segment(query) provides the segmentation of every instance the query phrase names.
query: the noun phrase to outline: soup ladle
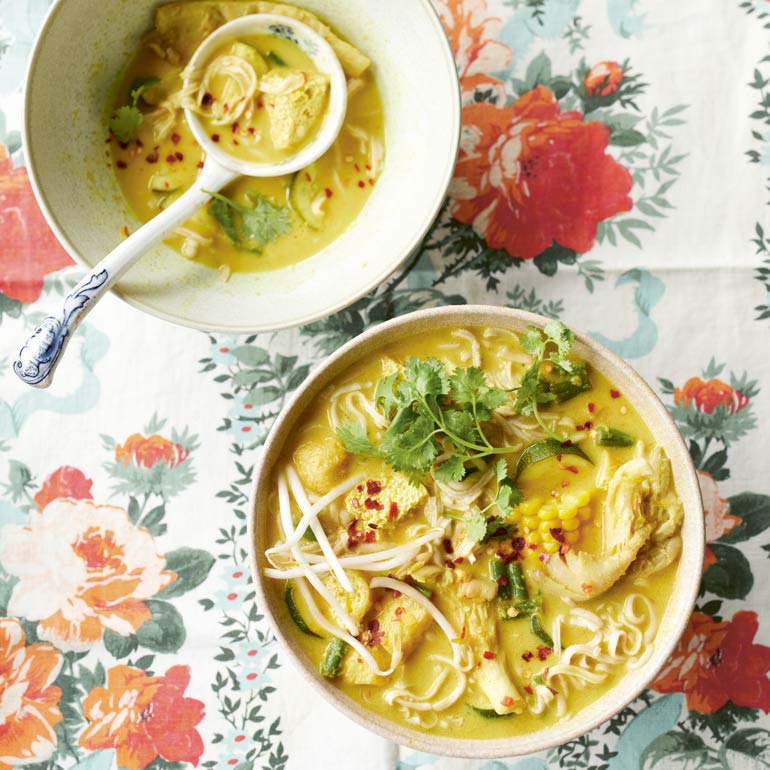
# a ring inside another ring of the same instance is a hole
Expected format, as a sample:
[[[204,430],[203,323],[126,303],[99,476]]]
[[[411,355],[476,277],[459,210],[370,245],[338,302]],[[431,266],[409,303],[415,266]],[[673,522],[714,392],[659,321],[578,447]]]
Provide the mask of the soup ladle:
[[[318,130],[311,139],[293,154],[277,162],[250,162],[237,158],[223,150],[208,133],[197,114],[190,109],[185,109],[185,117],[195,139],[205,153],[204,165],[192,186],[172,204],[134,232],[87,273],[65,298],[59,311],[44,318],[21,348],[12,368],[19,378],[31,386],[45,388],[51,384],[55,370],[76,327],[101,298],[149,248],[166,237],[211,198],[210,193],[218,191],[239,176],[272,177],[294,173],[314,162],[331,146],[340,131],[347,109],[347,85],[345,75],[335,53],[327,41],[310,27],[294,19],[275,14],[253,14],[236,19],[221,26],[203,41],[192,56],[186,72],[191,72],[203,66],[212,54],[226,43],[244,36],[263,34],[286,38],[294,43],[310,57],[318,71],[330,75],[330,85],[328,103]]]

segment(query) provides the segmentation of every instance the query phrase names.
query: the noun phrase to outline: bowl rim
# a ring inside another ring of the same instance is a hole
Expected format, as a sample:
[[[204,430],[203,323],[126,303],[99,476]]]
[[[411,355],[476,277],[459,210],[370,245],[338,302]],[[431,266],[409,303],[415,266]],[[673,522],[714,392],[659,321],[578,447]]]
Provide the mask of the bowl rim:
[[[432,21],[447,69],[448,80],[455,83],[455,96],[449,121],[453,138],[448,148],[445,169],[432,201],[426,212],[425,220],[396,259],[388,263],[352,294],[316,310],[280,323],[247,324],[229,323],[201,323],[192,318],[182,318],[161,308],[151,307],[120,290],[120,282],[108,291],[127,304],[144,313],[174,324],[203,331],[230,334],[246,334],[272,332],[298,327],[321,319],[345,309],[377,288],[402,267],[423,241],[440,213],[454,172],[461,139],[462,99],[456,63],[449,39],[438,12],[429,0],[413,0],[421,5]],[[42,174],[36,162],[30,141],[31,84],[37,72],[40,56],[47,37],[67,0],[54,0],[39,29],[28,62],[24,80],[22,138],[27,174],[36,200],[46,222],[61,245],[78,265],[88,270],[94,266],[83,258],[68,236],[45,195],[41,181]]]
[[[322,361],[291,396],[274,423],[256,461],[249,501],[247,528],[249,563],[261,612],[266,615],[282,650],[296,671],[332,706],[360,725],[393,742],[426,752],[458,758],[491,759],[524,755],[549,749],[588,733],[626,707],[653,681],[675,649],[688,624],[698,596],[705,545],[705,526],[701,493],[696,471],[683,438],[668,410],[650,385],[622,358],[584,333],[574,331],[576,340],[616,367],[615,371],[638,386],[640,397],[634,397],[633,404],[645,402],[662,422],[655,433],[668,433],[682,460],[677,480],[682,486],[677,493],[691,498],[692,510],[685,513],[694,529],[693,543],[688,543],[688,561],[695,566],[690,581],[684,583],[672,634],[640,669],[645,672],[641,685],[630,689],[617,701],[594,712],[586,722],[562,733],[558,732],[558,723],[531,734],[524,733],[506,738],[483,739],[436,736],[403,726],[363,707],[328,681],[324,680],[300,658],[272,612],[266,590],[267,579],[261,575],[256,548],[256,514],[258,490],[269,480],[269,475],[285,441],[278,442],[285,425],[298,417],[292,413],[309,391],[319,392],[329,385],[328,373],[341,360],[368,343],[367,356],[387,345],[389,333],[416,325],[421,321],[435,319],[444,328],[455,324],[494,325],[510,328],[510,320],[541,327],[553,319],[526,311],[491,305],[457,305],[425,309],[406,314],[371,327],[348,342]],[[623,676],[604,697],[617,690],[625,682]],[[407,331],[400,339],[409,336]]]

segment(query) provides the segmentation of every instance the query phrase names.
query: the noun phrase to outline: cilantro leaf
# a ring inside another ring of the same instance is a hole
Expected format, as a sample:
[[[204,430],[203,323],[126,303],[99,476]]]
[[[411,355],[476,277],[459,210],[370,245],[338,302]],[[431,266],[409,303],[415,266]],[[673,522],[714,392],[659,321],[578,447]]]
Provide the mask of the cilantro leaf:
[[[394,372],[394,373],[380,380],[377,385],[374,399],[375,407],[381,411],[385,416],[389,418],[394,410],[398,408],[398,399],[394,392],[394,385],[400,376],[400,372]]]
[[[534,416],[544,431],[554,438],[559,438],[545,423],[539,413],[539,406],[554,401],[563,401],[586,389],[587,377],[584,364],[575,364],[568,357],[574,342],[574,334],[562,322],[554,320],[546,324],[543,330],[529,325],[525,334],[520,337],[520,342],[524,350],[533,358],[533,362],[525,372],[517,389],[517,396],[514,410],[520,414]],[[559,373],[569,375],[575,372],[578,367],[582,367],[582,373],[571,384],[554,386],[541,374],[541,369],[546,362]]]
[[[352,422],[338,427],[337,434],[346,450],[354,454],[361,454],[377,457],[380,453],[378,447],[373,444],[370,440],[364,425],[357,422]]]
[[[286,208],[273,205],[268,199],[260,195],[247,195],[252,205],[251,207],[238,203],[219,193],[203,190],[214,199],[209,206],[209,212],[222,226],[228,236],[235,245],[258,254],[266,244],[285,234],[289,230],[291,225],[289,212]]]
[[[482,543],[487,535],[487,520],[483,513],[476,511],[469,516],[462,519],[467,537],[474,542]]]
[[[115,113],[109,121],[109,127],[111,132],[120,142],[127,143],[135,139],[143,121],[142,114],[136,106],[123,106],[117,109]]]
[[[474,417],[481,421],[486,421],[490,419],[493,411],[503,405],[509,396],[505,391],[487,386],[482,368],[477,367],[471,367],[467,369],[456,369],[450,377],[450,391],[452,399],[457,404],[470,407]]]
[[[459,455],[452,455],[449,459],[445,461],[438,466],[435,472],[435,477],[437,480],[445,483],[450,482],[461,482],[465,475],[464,458]]]

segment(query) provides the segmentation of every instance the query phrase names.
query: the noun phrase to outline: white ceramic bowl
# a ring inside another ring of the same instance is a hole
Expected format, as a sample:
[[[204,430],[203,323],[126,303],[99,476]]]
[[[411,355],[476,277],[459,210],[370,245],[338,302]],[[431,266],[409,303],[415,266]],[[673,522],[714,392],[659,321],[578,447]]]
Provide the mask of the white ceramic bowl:
[[[374,289],[416,249],[439,210],[454,168],[460,129],[460,98],[454,59],[440,23],[428,0],[299,0],[298,5],[316,13],[370,56],[384,103],[386,158],[384,170],[362,213],[344,234],[324,250],[294,266],[264,274],[235,274],[224,284],[218,272],[184,259],[163,244],[152,249],[120,282],[114,291],[130,304],[166,320],[206,330],[242,333],[279,329],[306,323],[336,312]],[[140,224],[128,209],[104,153],[108,119],[118,82],[139,40],[151,28],[153,11],[159,0],[56,0],[47,16],[31,58],[25,97],[25,150],[33,188],[50,226],[69,253],[82,264],[92,266],[120,242],[122,226],[134,229]]]
[[[454,306],[415,312],[376,326],[347,343],[315,370],[287,404],[272,429],[255,470],[251,502],[250,531],[251,562],[260,608],[270,616],[277,636],[287,654],[307,680],[327,701],[357,722],[391,740],[424,751],[458,757],[493,758],[533,753],[569,741],[603,723],[631,702],[654,678],[674,649],[686,627],[697,596],[702,570],[705,542],[703,511],[697,477],[688,451],[679,432],[663,404],[639,375],[615,354],[584,335],[576,334],[575,354],[606,375],[633,405],[670,459],[676,488],[684,507],[683,547],[671,600],[656,633],[653,653],[644,665],[626,674],[610,691],[573,717],[532,733],[494,740],[462,739],[435,736],[403,727],[363,708],[322,677],[294,639],[293,629],[288,629],[275,591],[268,588],[269,578],[264,577],[266,539],[266,502],[273,468],[299,417],[321,392],[363,357],[405,338],[449,327],[468,326],[497,326],[523,332],[530,323],[543,327],[550,319],[522,311],[486,306]]]

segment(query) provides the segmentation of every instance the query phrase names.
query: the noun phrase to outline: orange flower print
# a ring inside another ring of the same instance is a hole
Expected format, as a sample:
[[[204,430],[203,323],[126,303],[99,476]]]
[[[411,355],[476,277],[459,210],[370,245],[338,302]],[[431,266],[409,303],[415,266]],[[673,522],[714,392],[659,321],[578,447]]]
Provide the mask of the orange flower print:
[[[651,686],[653,690],[663,693],[681,692],[685,694],[688,709],[704,714],[716,713],[729,701],[735,705],[770,712],[770,680],[767,673],[770,668],[770,648],[752,643],[759,626],[756,612],[738,611],[730,621],[717,622],[709,615],[695,611],[692,616],[690,623],[672,656]]]
[[[34,496],[34,501],[40,511],[52,500],[63,498],[79,499],[92,499],[91,488],[93,483],[79,469],[69,466],[62,466],[49,475],[45,480],[39,491]]]
[[[79,743],[83,748],[93,751],[115,747],[117,765],[128,770],[142,770],[159,756],[171,762],[189,762],[196,766],[203,751],[202,739],[195,728],[204,717],[204,703],[183,696],[190,679],[188,666],[172,666],[163,677],[148,675],[145,671],[121,664],[107,671],[107,686],[93,688],[83,701],[83,714],[89,723],[80,736]]]
[[[176,579],[175,573],[165,570],[165,558],[158,553],[152,536],[144,529],[132,525],[125,510],[111,506],[99,506],[88,500],[56,499],[42,510],[31,514],[26,526],[9,525],[3,528],[0,544],[0,563],[8,573],[19,578],[12,591],[8,604],[8,614],[38,621],[37,635],[66,651],[84,651],[100,640],[106,628],[124,636],[134,633],[151,615],[143,600],[152,597]]]
[[[472,95],[477,87],[489,86],[502,95],[503,91],[502,83],[487,73],[503,71],[510,62],[512,57],[510,49],[496,39],[502,26],[501,18],[489,17],[486,0],[470,3],[460,0],[434,0],[434,6],[444,25],[450,44],[455,55],[464,103],[472,101]]]
[[[710,543],[718,539],[731,530],[741,522],[741,518],[729,514],[730,507],[728,501],[720,496],[717,484],[709,472],[700,470],[697,474],[703,502],[705,519],[706,541]]]
[[[63,660],[62,655],[47,642],[25,646],[25,634],[19,622],[11,618],[0,618],[0,770],[10,770],[16,766],[47,761],[58,747],[55,726],[63,719],[58,705],[61,697],[61,689],[52,684],[58,676]]]
[[[598,222],[632,208],[629,194],[633,182],[628,171],[605,152],[609,141],[609,129],[600,122],[584,122],[582,114],[576,111],[561,113],[558,102],[549,88],[538,86],[517,99],[510,107],[500,108],[488,103],[473,104],[463,107],[463,136],[454,179],[450,188],[452,217],[472,227],[493,248],[505,249],[512,257],[532,259],[555,242],[579,253],[588,252],[594,241]]]
[[[739,390],[735,390],[728,384],[716,378],[705,381],[697,377],[691,377],[681,389],[676,388],[674,392],[674,399],[677,404],[682,404],[686,410],[693,403],[697,411],[701,411],[707,414],[712,414],[718,406],[722,406],[732,415],[748,405],[750,399]]]
[[[60,245],[48,227],[36,202],[24,167],[14,167],[5,146],[0,145],[0,231],[3,235],[3,247],[0,251],[0,292],[21,303],[32,303],[41,296],[44,275],[73,264],[72,260]]]
[[[127,465],[133,460],[136,465],[151,469],[157,462],[162,462],[171,467],[179,464],[189,456],[189,452],[180,446],[157,434],[145,437],[137,432],[128,437],[123,445],[118,445],[115,450],[115,459]]]
[[[624,73],[621,67],[617,62],[611,61],[604,61],[597,64],[592,67],[585,76],[584,81],[585,92],[587,96],[609,96],[617,91],[623,79]]]

